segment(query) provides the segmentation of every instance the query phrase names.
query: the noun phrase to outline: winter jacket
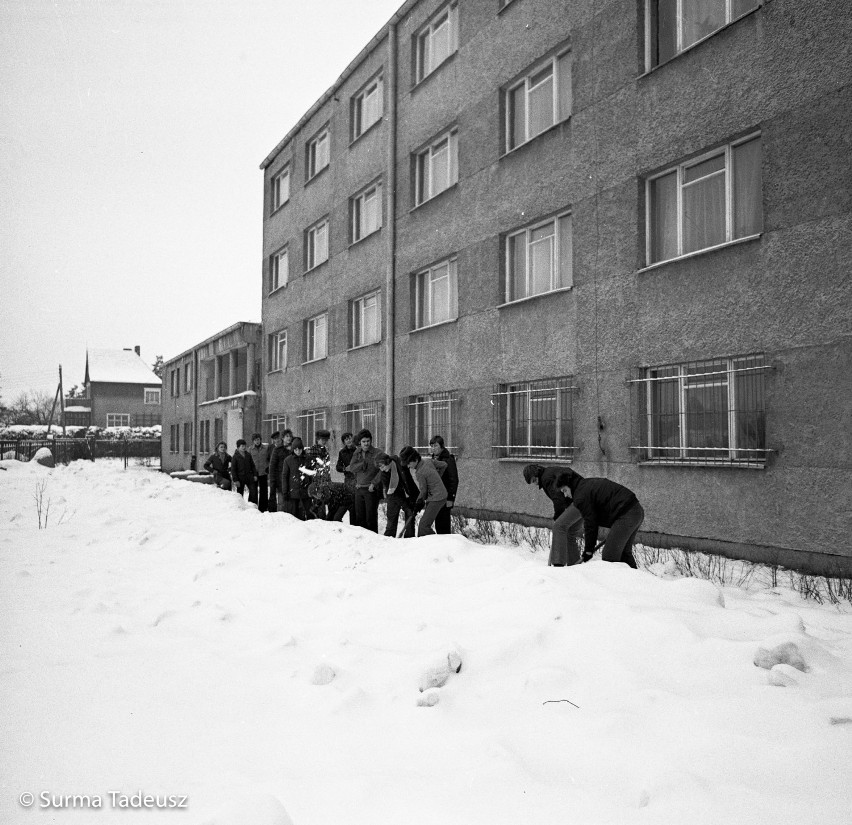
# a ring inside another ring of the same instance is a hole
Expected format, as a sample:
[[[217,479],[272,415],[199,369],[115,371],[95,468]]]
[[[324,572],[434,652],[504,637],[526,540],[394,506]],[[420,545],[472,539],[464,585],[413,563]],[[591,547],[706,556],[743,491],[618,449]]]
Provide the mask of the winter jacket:
[[[208,471],[212,473],[216,482],[222,479],[230,479],[230,468],[232,457],[226,453],[223,457],[217,452],[208,458],[203,467]]]
[[[291,454],[289,448],[283,446],[273,446],[271,452],[268,469],[269,488],[273,491],[282,490],[282,475],[284,467],[284,460]]]
[[[248,451],[244,454],[238,449],[235,453],[232,459],[231,472],[231,476],[234,481],[242,483],[254,481],[257,475],[254,463],[251,455]]]
[[[367,487],[373,484],[379,486],[381,473],[377,464],[376,459],[380,452],[376,447],[370,446],[365,454],[359,447],[355,452],[348,466],[348,471],[353,474],[356,487]]]
[[[398,483],[392,494],[389,491],[392,479],[392,474],[393,470],[381,473],[382,488],[386,497],[391,495],[412,504],[418,498],[418,485],[412,477],[410,470],[406,467],[402,467],[400,460],[397,456],[391,456],[391,460],[397,473]]]
[[[569,470],[571,476],[569,484],[572,495],[572,503],[583,517],[585,537],[585,553],[594,553],[599,526],[609,528],[620,517],[638,503],[636,495],[628,488],[604,478],[584,478]]]
[[[336,470],[344,475],[344,482],[349,488],[354,488],[354,476],[349,472],[348,468],[356,450],[354,446],[342,448],[339,453],[336,465]]]
[[[432,459],[433,461],[437,460],[443,462],[447,465],[445,470],[441,476],[441,479],[447,490],[447,499],[451,502],[455,501],[458,485],[458,472],[455,457],[447,449],[443,449],[437,456]]]
[[[270,445],[262,444],[258,447],[252,446],[248,448],[248,452],[251,456],[255,467],[256,472],[259,477],[263,477],[267,475],[269,465],[269,461],[272,449]]]
[[[566,466],[546,466],[536,465],[540,471],[538,474],[538,486],[552,501],[554,509],[554,520],[558,518],[567,508],[570,502],[563,494],[556,484],[557,479],[564,473],[573,473],[572,469]],[[583,478],[577,474],[574,473],[579,478]]]
[[[305,455],[299,456],[292,452],[283,460],[283,470],[281,476],[281,484],[280,491],[285,499],[296,500],[301,499],[305,500],[310,498],[308,491],[312,478],[302,474],[301,469],[307,466],[307,459]]]
[[[419,489],[418,503],[427,502],[443,501],[447,499],[447,489],[441,479],[440,474],[444,472],[447,466],[445,462],[438,460],[427,461],[422,459],[414,469]]]

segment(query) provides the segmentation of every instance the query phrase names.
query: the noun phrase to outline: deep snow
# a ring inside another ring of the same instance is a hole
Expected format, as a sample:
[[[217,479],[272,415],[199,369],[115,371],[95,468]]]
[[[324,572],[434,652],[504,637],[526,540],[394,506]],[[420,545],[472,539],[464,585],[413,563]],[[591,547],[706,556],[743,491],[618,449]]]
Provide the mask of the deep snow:
[[[773,823],[849,823],[852,809],[852,616],[848,610],[806,602],[789,590],[721,588],[694,578],[665,578],[598,561],[570,569],[547,568],[543,556],[513,547],[482,546],[456,536],[394,541],[340,524],[297,522],[285,514],[260,514],[236,495],[118,462],[78,462],[54,469],[0,461],[0,547],[2,642],[0,665],[0,823],[207,823],[211,825],[444,824],[475,825]],[[188,796],[187,810],[112,808],[109,792]],[[43,807],[43,792],[51,802],[73,794],[102,799],[102,809]],[[47,529],[39,531],[33,494],[41,481],[51,505]],[[807,670],[773,662],[771,652],[793,643]],[[17,802],[24,791],[36,795],[30,810]]]

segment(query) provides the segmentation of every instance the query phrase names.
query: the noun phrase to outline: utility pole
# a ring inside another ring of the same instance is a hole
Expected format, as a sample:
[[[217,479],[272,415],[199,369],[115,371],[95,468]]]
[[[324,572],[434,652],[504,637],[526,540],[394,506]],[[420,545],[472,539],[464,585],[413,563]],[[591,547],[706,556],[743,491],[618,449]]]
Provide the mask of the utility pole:
[[[61,363],[59,366],[59,382],[60,404],[62,427],[62,434],[64,438],[66,435],[66,430],[65,411],[64,394],[62,370]]]

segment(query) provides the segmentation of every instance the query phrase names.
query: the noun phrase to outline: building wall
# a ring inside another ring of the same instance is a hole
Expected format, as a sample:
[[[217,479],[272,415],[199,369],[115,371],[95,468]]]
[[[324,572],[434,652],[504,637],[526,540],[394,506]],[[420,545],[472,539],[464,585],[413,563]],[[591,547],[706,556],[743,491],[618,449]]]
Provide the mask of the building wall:
[[[92,382],[88,388],[88,394],[91,399],[91,426],[106,427],[108,414],[130,414],[130,426],[153,426],[161,423],[161,404],[145,404],[144,391],[146,387],[161,389],[155,382],[150,385]]]
[[[849,133],[852,18],[831,1],[809,3],[806,13],[790,0],[772,0],[651,72],[645,69],[644,3],[516,0],[498,13],[498,2],[459,3],[458,51],[422,83],[413,83],[413,36],[440,4],[425,0],[407,4],[395,32],[398,78],[395,134],[389,121],[389,81],[385,85],[385,122],[348,148],[349,100],[367,77],[390,60],[386,36],[265,169],[264,278],[270,254],[288,238],[300,248],[303,229],[324,213],[332,214],[330,262],[304,275],[300,255],[291,255],[291,283],[263,301],[264,332],[290,329],[289,369],[265,375],[267,416],[327,405],[338,433],[342,404],[385,398],[388,329],[380,346],[346,352],[346,300],[383,283],[393,240],[394,303],[393,450],[406,443],[406,397],[448,389],[458,396],[459,506],[515,517],[548,516],[548,502],[523,482],[520,469],[528,460],[493,458],[494,388],[510,382],[568,376],[573,386],[574,468],[583,475],[605,476],[634,488],[646,508],[645,541],[674,544],[823,570],[852,571],[850,413],[852,350]],[[768,458],[762,468],[644,464],[636,450],[637,409],[630,383],[641,367],[753,354],[764,353]],[[763,232],[756,238],[647,268],[645,177],[755,131],[762,140]],[[503,248],[507,232],[566,209],[573,219],[573,288],[505,305]],[[568,46],[572,55],[572,116],[520,147],[504,153],[501,91],[543,57]],[[458,260],[458,319],[420,332],[410,330],[412,273],[452,253]],[[380,173],[394,137],[397,209],[378,234],[348,248],[348,199],[361,183]],[[458,184],[414,209],[412,153],[451,124],[458,128]],[[327,305],[330,315],[329,358],[300,367],[301,321]],[[331,166],[304,187],[304,144],[326,120],[332,123]],[[269,183],[287,157],[293,165],[290,203],[269,216]]]

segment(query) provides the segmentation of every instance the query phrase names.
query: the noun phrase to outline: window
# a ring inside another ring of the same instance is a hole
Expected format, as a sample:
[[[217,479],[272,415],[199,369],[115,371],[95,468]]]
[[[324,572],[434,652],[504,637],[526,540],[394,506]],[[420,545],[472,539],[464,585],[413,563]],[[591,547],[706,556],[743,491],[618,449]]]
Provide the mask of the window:
[[[283,413],[269,413],[263,421],[268,428],[268,432],[271,434],[272,432],[281,431],[288,428],[288,416]]]
[[[683,463],[764,465],[766,454],[764,377],[767,368],[762,354],[644,368],[641,377],[631,382],[633,388],[634,424],[638,429],[638,446],[633,447],[641,460]]]
[[[289,246],[286,246],[270,256],[270,267],[269,271],[270,275],[269,288],[270,293],[286,285],[289,279]]]
[[[173,398],[180,394],[180,368],[170,370],[170,394]]]
[[[407,429],[405,440],[419,451],[428,452],[429,441],[433,435],[440,435],[444,438],[447,449],[453,451],[459,448],[457,441],[457,410],[458,400],[454,392],[438,392],[430,394],[410,396],[405,404]]]
[[[348,344],[351,349],[379,342],[381,338],[381,326],[379,313],[380,309],[379,291],[377,291],[370,294],[354,300],[349,303],[349,337]]]
[[[577,388],[572,386],[570,377],[559,378],[499,385],[491,396],[494,412],[494,431],[493,450],[495,457],[572,458],[574,451],[573,422],[573,394]]]
[[[435,14],[424,27],[420,29],[414,38],[415,73],[415,83],[419,83],[457,50],[458,30],[458,3],[452,3],[444,7]]]
[[[224,440],[224,419],[218,417],[214,419],[214,437],[213,446],[217,445]]]
[[[383,80],[381,75],[373,79],[357,94],[352,99],[352,139],[354,140],[362,134],[372,125],[381,119],[383,111]]]
[[[146,388],[144,390],[144,404],[149,405],[159,405],[161,402],[161,392],[160,388]]]
[[[328,128],[325,127],[311,140],[307,143],[306,150],[307,156],[306,160],[307,178],[309,180],[314,177],[321,171],[329,165],[330,159],[330,137]]]
[[[351,228],[351,239],[353,244],[381,228],[382,224],[382,188],[381,183],[375,183],[350,200]]]
[[[106,414],[106,427],[130,427],[130,413],[125,413],[123,414]]]
[[[506,152],[512,150],[570,116],[572,104],[571,52],[564,52],[547,60],[544,64],[540,64],[522,79],[507,89],[505,93],[506,130]]]
[[[324,408],[304,410],[297,416],[297,435],[301,436],[306,448],[315,442],[315,434],[317,430],[323,429],[327,429],[327,410]]]
[[[290,194],[290,169],[288,163],[278,174],[274,176],[271,182],[272,194],[272,209],[275,211],[289,200]]]
[[[176,446],[178,442],[178,429],[179,425],[175,424],[170,425],[169,440],[169,452],[172,453],[178,452]]]
[[[457,304],[457,267],[456,258],[444,261],[413,275],[413,329],[419,329],[455,319],[458,313]]]
[[[457,130],[454,129],[441,135],[427,147],[416,154],[414,160],[414,184],[415,206],[423,203],[456,183],[458,179],[458,149]]]
[[[753,136],[709,153],[657,175],[647,181],[647,228],[648,264],[660,262],[760,233],[763,227],[762,202],[761,140]]]
[[[505,260],[506,286],[505,301],[510,302],[572,286],[572,219],[570,214],[564,214],[509,235],[506,240]]]
[[[288,338],[286,329],[267,336],[268,344],[268,356],[269,372],[284,370],[287,368],[287,354]]]
[[[183,450],[185,454],[191,452],[192,446],[192,423],[184,423],[183,446]]]
[[[185,392],[190,392],[193,387],[193,377],[192,362],[190,361],[185,363],[184,368],[184,379],[185,377],[184,386]]]
[[[328,314],[324,313],[304,321],[305,363],[322,359],[327,357],[327,328]]]
[[[325,218],[307,230],[305,234],[305,251],[306,259],[305,263],[306,271],[314,268],[327,260],[329,256],[329,225],[328,218]]]
[[[382,412],[382,406],[380,401],[371,401],[362,403],[345,405],[342,411],[342,431],[347,431],[356,434],[362,429],[368,429],[372,432],[374,446],[378,446],[382,440],[382,431],[381,424],[383,419]]]
[[[199,449],[202,453],[209,453],[211,441],[210,434],[210,420],[205,420],[200,422],[201,433]]]
[[[647,0],[646,14],[647,28],[647,42],[646,65],[650,69],[668,60],[739,17],[760,6],[759,0]]]

